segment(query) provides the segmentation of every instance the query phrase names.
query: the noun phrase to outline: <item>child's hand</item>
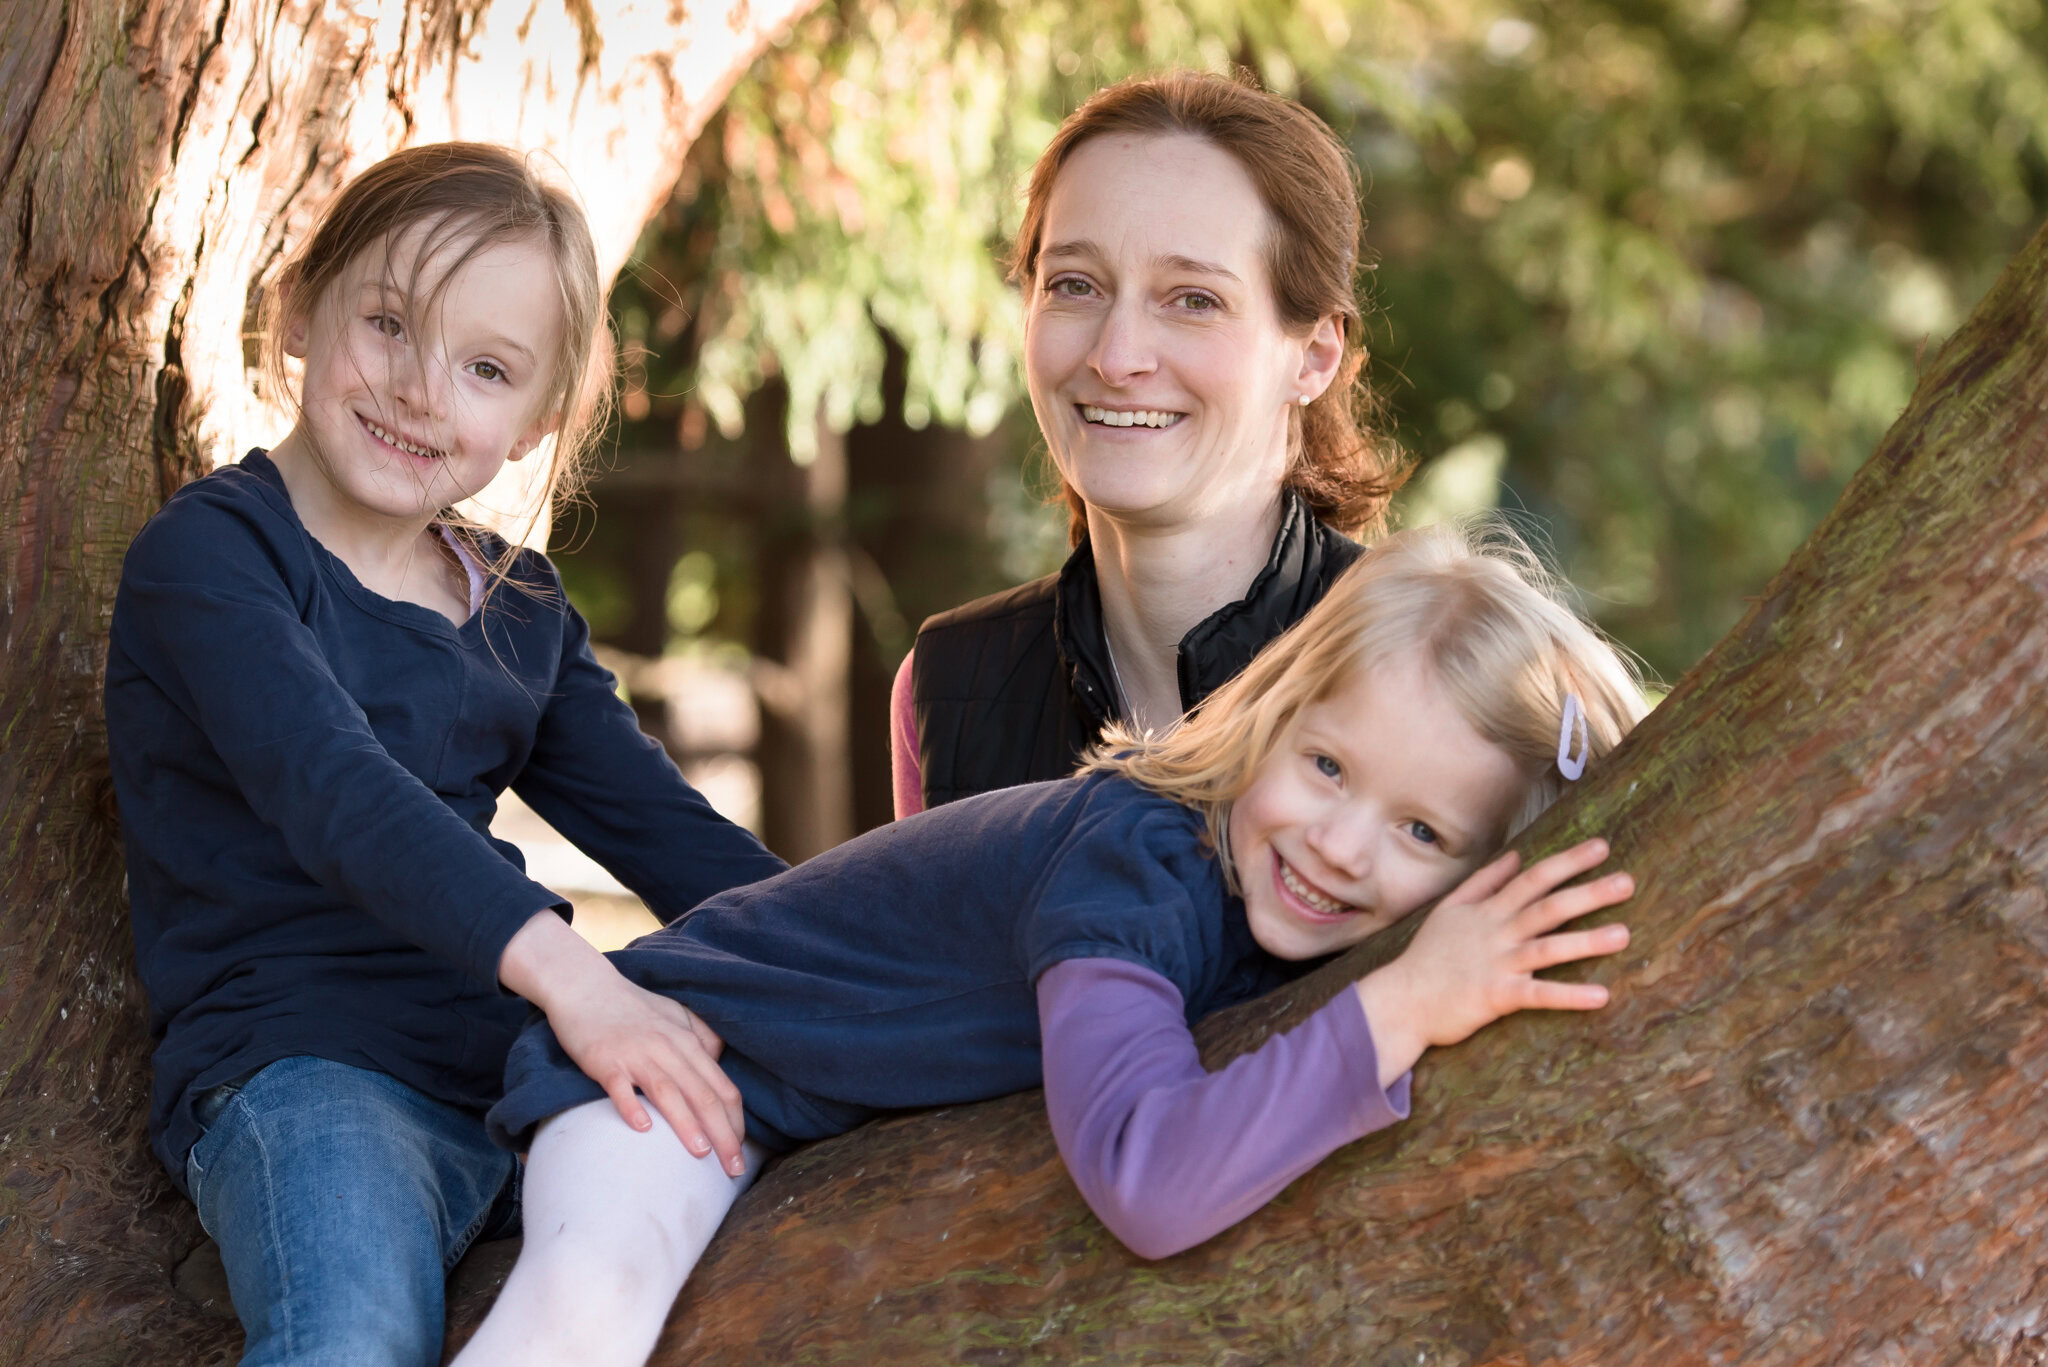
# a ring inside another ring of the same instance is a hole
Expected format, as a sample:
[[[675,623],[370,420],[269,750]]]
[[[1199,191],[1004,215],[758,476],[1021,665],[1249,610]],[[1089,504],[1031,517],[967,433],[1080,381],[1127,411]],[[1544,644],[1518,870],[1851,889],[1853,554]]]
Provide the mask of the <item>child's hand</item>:
[[[634,985],[551,910],[537,914],[510,941],[500,961],[500,981],[542,1009],[568,1057],[604,1089],[628,1124],[641,1132],[651,1127],[641,1093],[690,1151],[700,1157],[715,1150],[727,1172],[743,1173],[744,1114],[739,1092],[716,1062],[723,1042],[709,1026],[680,1003]]]
[[[1629,943],[1629,932],[1621,924],[1553,935],[1549,932],[1581,915],[1625,901],[1634,893],[1633,878],[1624,871],[1560,890],[1560,885],[1600,864],[1609,854],[1605,840],[1593,839],[1550,857],[1517,874],[1519,859],[1512,851],[1473,874],[1434,909],[1400,957],[1356,983],[1379,1058],[1382,1085],[1389,1085],[1411,1067],[1426,1047],[1456,1044],[1498,1018],[1523,1009],[1593,1010],[1607,1003],[1608,989],[1596,984],[1558,982],[1534,977],[1535,972],[1559,964],[1618,952]]]
[[[659,1112],[690,1151],[701,1156],[715,1148],[723,1165],[734,1173],[745,1171],[739,1150],[744,1134],[744,1116],[739,1092],[716,1063],[723,1042],[695,1013],[668,997],[646,991],[614,972],[611,983],[550,1007],[546,1013],[566,1054],[590,1077],[601,1085],[630,1127],[645,1131],[650,1125],[640,1094]]]

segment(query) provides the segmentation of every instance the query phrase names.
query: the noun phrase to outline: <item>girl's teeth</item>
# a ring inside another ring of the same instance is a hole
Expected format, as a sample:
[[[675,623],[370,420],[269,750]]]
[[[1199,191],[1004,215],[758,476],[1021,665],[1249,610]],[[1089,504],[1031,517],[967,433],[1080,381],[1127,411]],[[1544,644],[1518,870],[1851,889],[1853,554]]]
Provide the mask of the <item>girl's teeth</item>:
[[[365,420],[364,426],[380,440],[408,453],[427,458],[441,458],[443,453],[435,449],[422,447],[402,439],[375,424]]]
[[[1116,427],[1142,426],[1154,428],[1164,428],[1174,425],[1182,415],[1174,412],[1151,410],[1121,411],[1086,405],[1082,405],[1081,410],[1084,418],[1087,422]]]
[[[1316,891],[1300,880],[1291,867],[1283,859],[1280,863],[1283,882],[1290,892],[1318,911],[1333,915],[1351,912],[1357,909],[1349,904],[1334,900]]]

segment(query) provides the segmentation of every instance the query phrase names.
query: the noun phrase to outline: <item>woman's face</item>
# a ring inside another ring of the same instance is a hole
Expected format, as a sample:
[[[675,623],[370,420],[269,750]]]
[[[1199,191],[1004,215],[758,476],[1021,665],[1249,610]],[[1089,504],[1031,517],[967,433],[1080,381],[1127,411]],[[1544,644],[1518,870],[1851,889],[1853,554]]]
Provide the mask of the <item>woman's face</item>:
[[[1276,503],[1288,462],[1288,409],[1328,387],[1341,356],[1341,334],[1334,318],[1291,336],[1277,312],[1264,250],[1272,225],[1257,189],[1234,155],[1191,135],[1102,135],[1074,150],[1050,190],[1026,314],[1026,375],[1033,406],[1057,468],[1098,516],[1167,531]]]

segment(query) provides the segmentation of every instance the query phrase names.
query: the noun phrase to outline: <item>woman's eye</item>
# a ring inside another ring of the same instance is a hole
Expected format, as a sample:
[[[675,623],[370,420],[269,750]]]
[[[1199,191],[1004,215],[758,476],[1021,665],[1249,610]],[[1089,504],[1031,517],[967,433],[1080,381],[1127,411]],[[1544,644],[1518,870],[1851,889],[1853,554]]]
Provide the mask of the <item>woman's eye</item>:
[[[1324,754],[1317,754],[1312,756],[1313,762],[1318,772],[1325,777],[1333,779],[1340,779],[1342,775],[1341,765],[1332,757]]]
[[[478,361],[472,365],[472,372],[482,379],[489,381],[502,380],[506,378],[504,370],[493,362],[487,361]]]
[[[371,316],[368,320],[373,328],[388,338],[396,339],[402,335],[403,329],[399,321],[390,314],[378,314]]]
[[[1438,833],[1425,822],[1417,820],[1409,822],[1409,832],[1412,837],[1425,844],[1436,845],[1441,843]]]
[[[1201,291],[1189,291],[1179,296],[1179,302],[1186,310],[1199,312],[1215,310],[1220,307],[1220,302],[1213,296]]]
[[[1052,281],[1046,286],[1047,292],[1057,296],[1072,298],[1083,298],[1093,293],[1093,287],[1087,280],[1074,277],[1061,277]]]

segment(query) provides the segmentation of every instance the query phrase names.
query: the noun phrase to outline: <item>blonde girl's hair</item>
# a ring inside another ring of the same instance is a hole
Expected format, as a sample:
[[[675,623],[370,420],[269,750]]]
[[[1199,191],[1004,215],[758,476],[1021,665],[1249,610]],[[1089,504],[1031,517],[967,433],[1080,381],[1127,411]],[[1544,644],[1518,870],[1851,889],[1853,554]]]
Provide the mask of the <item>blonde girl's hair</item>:
[[[1519,832],[1560,796],[1567,785],[1556,764],[1566,696],[1576,695],[1585,714],[1588,760],[1608,753],[1647,711],[1639,675],[1631,660],[1564,604],[1561,585],[1520,538],[1496,524],[1438,526],[1399,532],[1369,550],[1301,621],[1267,646],[1241,674],[1211,695],[1181,727],[1164,737],[1141,736],[1115,725],[1082,763],[1082,771],[1111,771],[1203,813],[1234,892],[1239,888],[1227,844],[1228,811],[1305,706],[1330,696],[1375,662],[1417,651],[1430,676],[1478,734],[1513,757],[1526,781],[1505,836]]]
[[[491,247],[506,243],[539,241],[553,263],[564,329],[535,422],[553,425],[554,450],[539,509],[562,506],[580,490],[588,459],[610,412],[613,357],[605,288],[587,218],[570,189],[543,174],[536,158],[501,146],[470,142],[443,142],[404,149],[373,165],[345,186],[302,247],[287,261],[266,293],[263,310],[263,370],[276,395],[293,395],[284,345],[293,325],[308,322],[320,302],[361,255],[418,227],[424,235],[412,257],[414,279],[388,281],[404,300],[408,316],[422,316],[437,306],[439,293],[460,268]],[[437,520],[459,532],[486,563],[492,585],[505,582],[518,549],[511,544],[491,553],[481,527],[444,509]],[[456,253],[433,291],[420,293],[419,270],[452,248]]]
[[[1028,181],[1025,210],[1008,265],[1011,283],[1034,288],[1050,196],[1060,171],[1081,145],[1103,135],[1195,136],[1232,155],[1251,179],[1268,213],[1271,229],[1265,250],[1274,302],[1284,327],[1304,331],[1334,315],[1343,331],[1343,351],[1337,376],[1328,389],[1305,408],[1290,408],[1290,459],[1283,483],[1302,497],[1319,520],[1356,537],[1382,532],[1387,501],[1407,476],[1407,459],[1380,427],[1382,404],[1362,373],[1366,357],[1358,294],[1363,226],[1359,169],[1349,150],[1324,121],[1300,103],[1258,88],[1248,73],[1232,77],[1190,70],[1133,78],[1099,90],[1069,115],[1039,158]],[[1078,546],[1086,531],[1086,508],[1077,491],[1063,483],[1071,542]]]

